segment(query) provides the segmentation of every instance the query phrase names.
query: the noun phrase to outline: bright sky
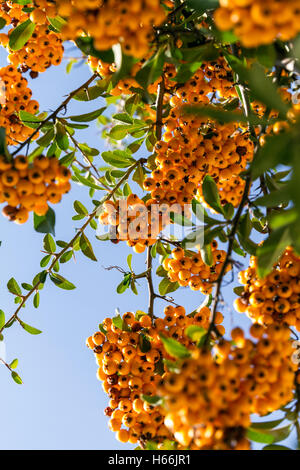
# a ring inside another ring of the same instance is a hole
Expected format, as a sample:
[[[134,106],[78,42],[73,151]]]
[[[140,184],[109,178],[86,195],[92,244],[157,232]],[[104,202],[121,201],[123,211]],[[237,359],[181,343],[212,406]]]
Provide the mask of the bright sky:
[[[24,386],[18,386],[12,381],[6,368],[0,366],[1,416],[1,449],[85,449],[107,449],[111,450],[131,448],[117,442],[112,432],[108,429],[103,410],[109,402],[96,378],[97,367],[93,355],[85,346],[85,338],[95,332],[99,323],[107,316],[113,316],[117,306],[122,313],[139,309],[146,310],[148,301],[146,286],[141,282],[138,297],[129,292],[119,296],[114,290],[121,280],[121,275],[115,271],[105,271],[104,267],[118,264],[126,269],[126,257],[132,251],[123,243],[114,245],[97,241],[92,230],[90,234],[99,263],[93,263],[79,254],[76,263],[71,262],[64,266],[60,273],[76,284],[77,289],[71,292],[63,291],[48,284],[42,292],[40,309],[36,310],[29,304],[20,317],[27,323],[43,331],[42,335],[32,336],[17,326],[12,327],[5,336],[7,362],[19,358],[18,370],[24,382]],[[20,282],[31,282],[34,275],[40,271],[39,266],[43,236],[34,232],[31,219],[26,225],[20,227],[10,223],[0,215],[0,306],[8,318],[15,310],[13,296],[7,292],[6,283],[13,276]],[[61,102],[64,95],[83,83],[90,75],[88,67],[74,68],[70,75],[65,75],[65,62],[59,68],[53,67],[30,84],[42,110],[53,110]],[[80,222],[74,223],[71,219],[74,214],[73,203],[77,198],[92,209],[86,189],[73,184],[72,190],[56,208],[57,220],[57,239],[69,241],[74,234],[75,227],[80,227]],[[248,320],[233,312],[231,307],[234,297],[231,285],[224,290],[226,303],[222,310],[226,317],[227,331],[237,325],[250,325]],[[187,289],[182,289],[173,295],[177,302],[183,304],[189,313],[202,303],[204,297]],[[78,131],[78,140],[104,151],[107,145],[101,139],[99,129],[92,127],[88,132]],[[73,102],[68,112],[84,113],[102,107],[103,103],[99,99],[89,104]],[[145,255],[134,255],[133,266],[137,273],[144,271]],[[157,302],[156,315],[161,314],[164,304]],[[7,65],[3,52],[0,56],[0,66]]]

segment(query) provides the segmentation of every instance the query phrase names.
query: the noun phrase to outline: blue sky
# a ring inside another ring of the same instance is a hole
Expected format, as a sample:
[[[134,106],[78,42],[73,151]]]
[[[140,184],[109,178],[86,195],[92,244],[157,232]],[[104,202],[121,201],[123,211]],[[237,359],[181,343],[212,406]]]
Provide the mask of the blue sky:
[[[105,271],[104,267],[117,264],[126,269],[126,257],[132,251],[123,243],[116,245],[96,241],[92,231],[90,234],[99,263],[93,263],[79,254],[76,263],[71,262],[64,266],[61,273],[77,285],[77,290],[70,292],[62,291],[48,284],[42,292],[40,309],[36,310],[29,304],[20,317],[27,323],[43,331],[42,335],[32,336],[17,326],[8,330],[5,339],[8,361],[19,358],[18,370],[24,381],[24,386],[18,386],[11,380],[7,370],[0,365],[1,415],[1,430],[0,449],[117,449],[132,448],[117,442],[107,426],[107,420],[102,413],[108,401],[96,376],[96,365],[92,354],[85,346],[85,338],[97,330],[97,326],[105,317],[114,315],[115,308],[119,308],[121,312],[147,309],[147,287],[141,282],[139,288],[139,298],[130,293],[119,295],[114,291],[121,280],[121,275],[115,271]],[[39,269],[43,236],[34,232],[31,220],[23,226],[17,226],[8,222],[1,215],[0,220],[0,307],[9,318],[15,307],[13,298],[6,289],[6,283],[13,276],[20,282],[30,282]],[[83,83],[90,75],[89,67],[74,68],[70,75],[65,74],[66,61],[59,67],[53,67],[34,81],[29,81],[35,97],[40,102],[41,110],[55,109],[67,93]],[[74,199],[78,199],[92,208],[86,189],[73,184],[72,190],[56,208],[57,219],[56,234],[58,239],[69,241],[81,223],[72,221]],[[227,330],[237,325],[250,325],[249,319],[234,313],[231,306],[234,298],[231,285],[224,289],[226,304],[222,310],[226,317]],[[177,302],[185,306],[190,312],[203,301],[204,297],[187,289],[182,289],[173,295]],[[93,127],[87,132],[78,131],[78,140],[104,151],[107,143],[101,141],[99,129]],[[104,105],[99,99],[90,104],[73,102],[69,108],[68,112],[85,113]],[[144,271],[145,255],[134,255],[133,265],[137,273]],[[156,315],[163,311],[164,303],[156,302]],[[5,55],[0,52],[0,66],[6,65]]]

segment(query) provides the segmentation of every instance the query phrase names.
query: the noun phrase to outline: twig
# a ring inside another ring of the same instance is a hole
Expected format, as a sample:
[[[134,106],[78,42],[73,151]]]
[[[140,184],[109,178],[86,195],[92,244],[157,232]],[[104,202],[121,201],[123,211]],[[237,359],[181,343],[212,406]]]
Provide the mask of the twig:
[[[18,154],[25,146],[30,144],[33,138],[36,136],[46,123],[56,118],[58,114],[61,110],[65,109],[69,103],[73,98],[77,94],[82,90],[87,89],[90,84],[98,77],[99,77],[98,73],[94,73],[91,78],[75,90],[71,92],[68,96],[60,105],[57,109],[53,112],[44,120],[41,123],[35,130],[12,154],[13,157]]]

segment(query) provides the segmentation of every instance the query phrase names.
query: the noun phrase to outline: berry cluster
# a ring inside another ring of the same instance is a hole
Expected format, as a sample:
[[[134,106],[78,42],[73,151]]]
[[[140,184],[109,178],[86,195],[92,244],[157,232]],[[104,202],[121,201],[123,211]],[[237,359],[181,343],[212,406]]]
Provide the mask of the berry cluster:
[[[159,206],[156,201],[149,199],[146,203],[135,194],[130,194],[126,199],[122,199],[115,202],[111,201],[106,202],[103,206],[103,211],[99,218],[101,224],[111,226],[111,240],[115,242],[126,240],[128,245],[133,248],[136,253],[143,253],[147,247],[153,245],[164,226],[164,216],[166,221],[169,210],[167,206]]]
[[[182,446],[197,450],[249,450],[249,443],[245,436],[246,430],[250,423],[250,415],[253,411],[262,415],[274,410],[288,402],[293,397],[294,377],[294,369],[290,362],[292,351],[289,328],[271,326],[266,330],[259,325],[253,325],[251,331],[258,340],[255,342],[245,339],[242,329],[237,328],[232,331],[233,344],[229,341],[221,340],[212,351],[206,348],[191,348],[191,357],[182,361],[181,367],[176,364],[177,371],[168,371],[163,377],[158,386],[158,394],[164,398],[167,413],[165,424]]]
[[[39,103],[31,99],[32,95],[32,91],[28,87],[28,82],[14,66],[10,65],[0,69],[0,103],[1,107],[0,126],[6,129],[7,139],[7,143],[10,145],[15,145],[26,140],[32,133],[32,129],[24,125],[19,118],[19,111],[25,111],[35,115],[39,108]]]
[[[200,251],[196,252],[190,251],[186,252],[180,247],[175,248],[172,252],[172,258],[166,258],[163,263],[163,267],[167,271],[169,279],[173,282],[178,282],[180,286],[188,286],[195,291],[200,291],[204,294],[211,294],[213,287],[213,285],[218,279],[226,257],[226,252],[222,250],[218,250],[218,245],[216,241],[211,242],[213,262],[211,266],[206,265],[202,258]]]
[[[45,0],[40,0],[34,3],[35,7],[31,13],[26,13],[23,9],[24,5],[20,5],[10,2],[2,2],[2,9],[0,13],[7,23],[13,25],[6,35],[5,33],[0,34],[0,44],[9,50],[8,61],[14,66],[21,66],[22,72],[26,72],[30,68],[32,77],[35,77],[37,73],[46,71],[52,65],[58,65],[61,63],[64,51],[60,34],[50,30],[48,18],[52,18],[56,16],[56,8],[54,4]],[[33,34],[21,49],[14,51],[10,50],[9,45],[9,39],[16,27],[29,19],[36,24]]]
[[[288,247],[283,254],[271,273],[264,279],[259,279],[257,272],[257,259],[253,256],[250,261],[250,266],[239,274],[239,281],[244,285],[244,289],[240,296],[235,302],[235,307],[238,312],[247,314],[253,321],[263,325],[268,325],[274,323],[284,323],[294,327],[300,332],[300,257],[294,252],[292,248]]]
[[[151,192],[152,197],[160,202],[186,204],[190,203],[195,195],[202,201],[202,192],[201,187],[203,179],[207,174],[214,178],[220,190],[223,204],[230,202],[237,207],[243,191],[243,182],[239,178],[237,183],[238,175],[244,170],[247,164],[253,157],[253,144],[249,138],[248,132],[238,123],[221,125],[211,119],[186,115],[183,106],[187,104],[206,104],[210,102],[217,106],[224,96],[234,97],[236,93],[234,88],[232,76],[223,58],[213,63],[205,63],[188,82],[177,90],[175,95],[170,99],[171,109],[169,116],[165,121],[165,132],[162,141],[157,143],[155,149],[156,153],[155,166],[150,178],[145,179],[144,188]]]
[[[244,46],[251,48],[270,43],[277,38],[286,41],[290,40],[298,34],[300,30],[300,0],[220,0],[220,8],[215,11],[215,21],[218,28],[223,31],[233,30]]]
[[[194,344],[184,333],[186,327],[191,324],[203,327],[207,326],[207,319],[210,315],[209,309],[205,308],[194,317],[186,316],[185,308],[168,306],[165,310],[165,317],[153,320],[142,312],[135,314],[128,312],[121,317],[113,318],[106,318],[101,325],[101,330],[87,339],[87,346],[94,351],[97,363],[99,367],[97,375],[99,380],[103,382],[103,388],[110,398],[109,406],[105,410],[106,416],[110,417],[109,426],[111,430],[117,433],[117,439],[123,442],[135,443],[139,441],[143,446],[147,440],[153,440],[160,443],[172,437],[164,423],[166,413],[162,406],[153,406],[143,399],[143,395],[147,397],[154,397],[157,392],[157,385],[165,369],[163,358],[171,359],[163,347],[160,335],[173,338],[190,347]]]
[[[7,160],[5,156],[0,156],[0,203],[7,203],[3,210],[2,214],[18,224],[23,224],[28,220],[29,212],[32,211],[39,216],[45,215],[49,209],[48,202],[55,204],[60,202],[63,194],[69,192],[71,186],[69,181],[71,177],[71,173],[69,169],[61,165],[56,157],[48,158],[41,155],[34,160],[33,164],[29,164],[28,157],[21,155],[11,160]]]
[[[74,39],[82,34],[82,30],[94,38],[94,45],[97,50],[106,50],[110,48],[115,44],[120,42],[125,53],[138,57],[142,57],[147,54],[149,47],[149,43],[153,38],[153,25],[159,25],[166,17],[159,0],[108,0],[105,2],[98,0],[57,0],[58,10],[60,15],[68,19],[67,25],[62,29],[63,39]]]

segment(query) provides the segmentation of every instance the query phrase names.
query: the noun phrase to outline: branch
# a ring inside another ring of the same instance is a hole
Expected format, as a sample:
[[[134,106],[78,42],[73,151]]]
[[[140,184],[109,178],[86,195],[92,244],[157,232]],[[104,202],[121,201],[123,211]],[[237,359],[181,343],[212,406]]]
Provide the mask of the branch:
[[[98,73],[94,73],[90,79],[88,80],[78,88],[70,93],[67,98],[63,101],[59,107],[44,120],[41,123],[35,130],[12,154],[12,156],[14,156],[18,154],[25,146],[30,144],[32,139],[36,136],[46,123],[56,118],[58,114],[61,110],[65,109],[69,103],[73,98],[77,94],[82,90],[87,89],[90,84],[99,76]]]
[[[54,258],[50,266],[47,270],[47,273],[50,273],[53,269],[55,265],[61,258],[65,252],[72,248],[76,241],[86,229],[90,223],[98,213],[99,207],[112,198],[117,191],[122,185],[123,183],[127,181],[132,172],[136,169],[138,165],[145,162],[145,159],[140,159],[133,164],[122,178],[112,190],[102,198],[98,207],[89,215],[87,220],[83,226],[78,230],[76,234],[68,244],[58,253],[54,255]],[[38,281],[28,293],[26,296],[22,297],[22,301],[14,313],[10,318],[0,330],[0,334],[10,324],[16,320],[19,321],[18,315],[20,311],[27,301],[39,288],[41,284],[41,281]]]
[[[152,262],[151,249],[152,248],[148,247],[147,254],[147,277],[149,296],[148,314],[152,319],[154,316],[154,303],[156,295],[155,295],[152,277]]]
[[[248,196],[252,182],[252,174],[249,172],[246,178],[245,186],[243,196],[233,221],[232,228],[229,235],[229,242],[226,257],[219,276],[212,308],[212,319],[207,333],[206,341],[209,341],[210,334],[214,331],[217,332],[215,328],[215,323],[218,306],[220,299],[222,284],[227,268],[231,263],[231,258],[233,250],[236,233],[237,233],[241,216],[248,200]],[[249,98],[243,85],[238,85],[245,115],[248,118],[251,112],[251,106]],[[259,143],[253,126],[249,121],[249,129],[250,135],[254,138],[258,147]],[[232,45],[233,53],[237,54],[236,47]]]

